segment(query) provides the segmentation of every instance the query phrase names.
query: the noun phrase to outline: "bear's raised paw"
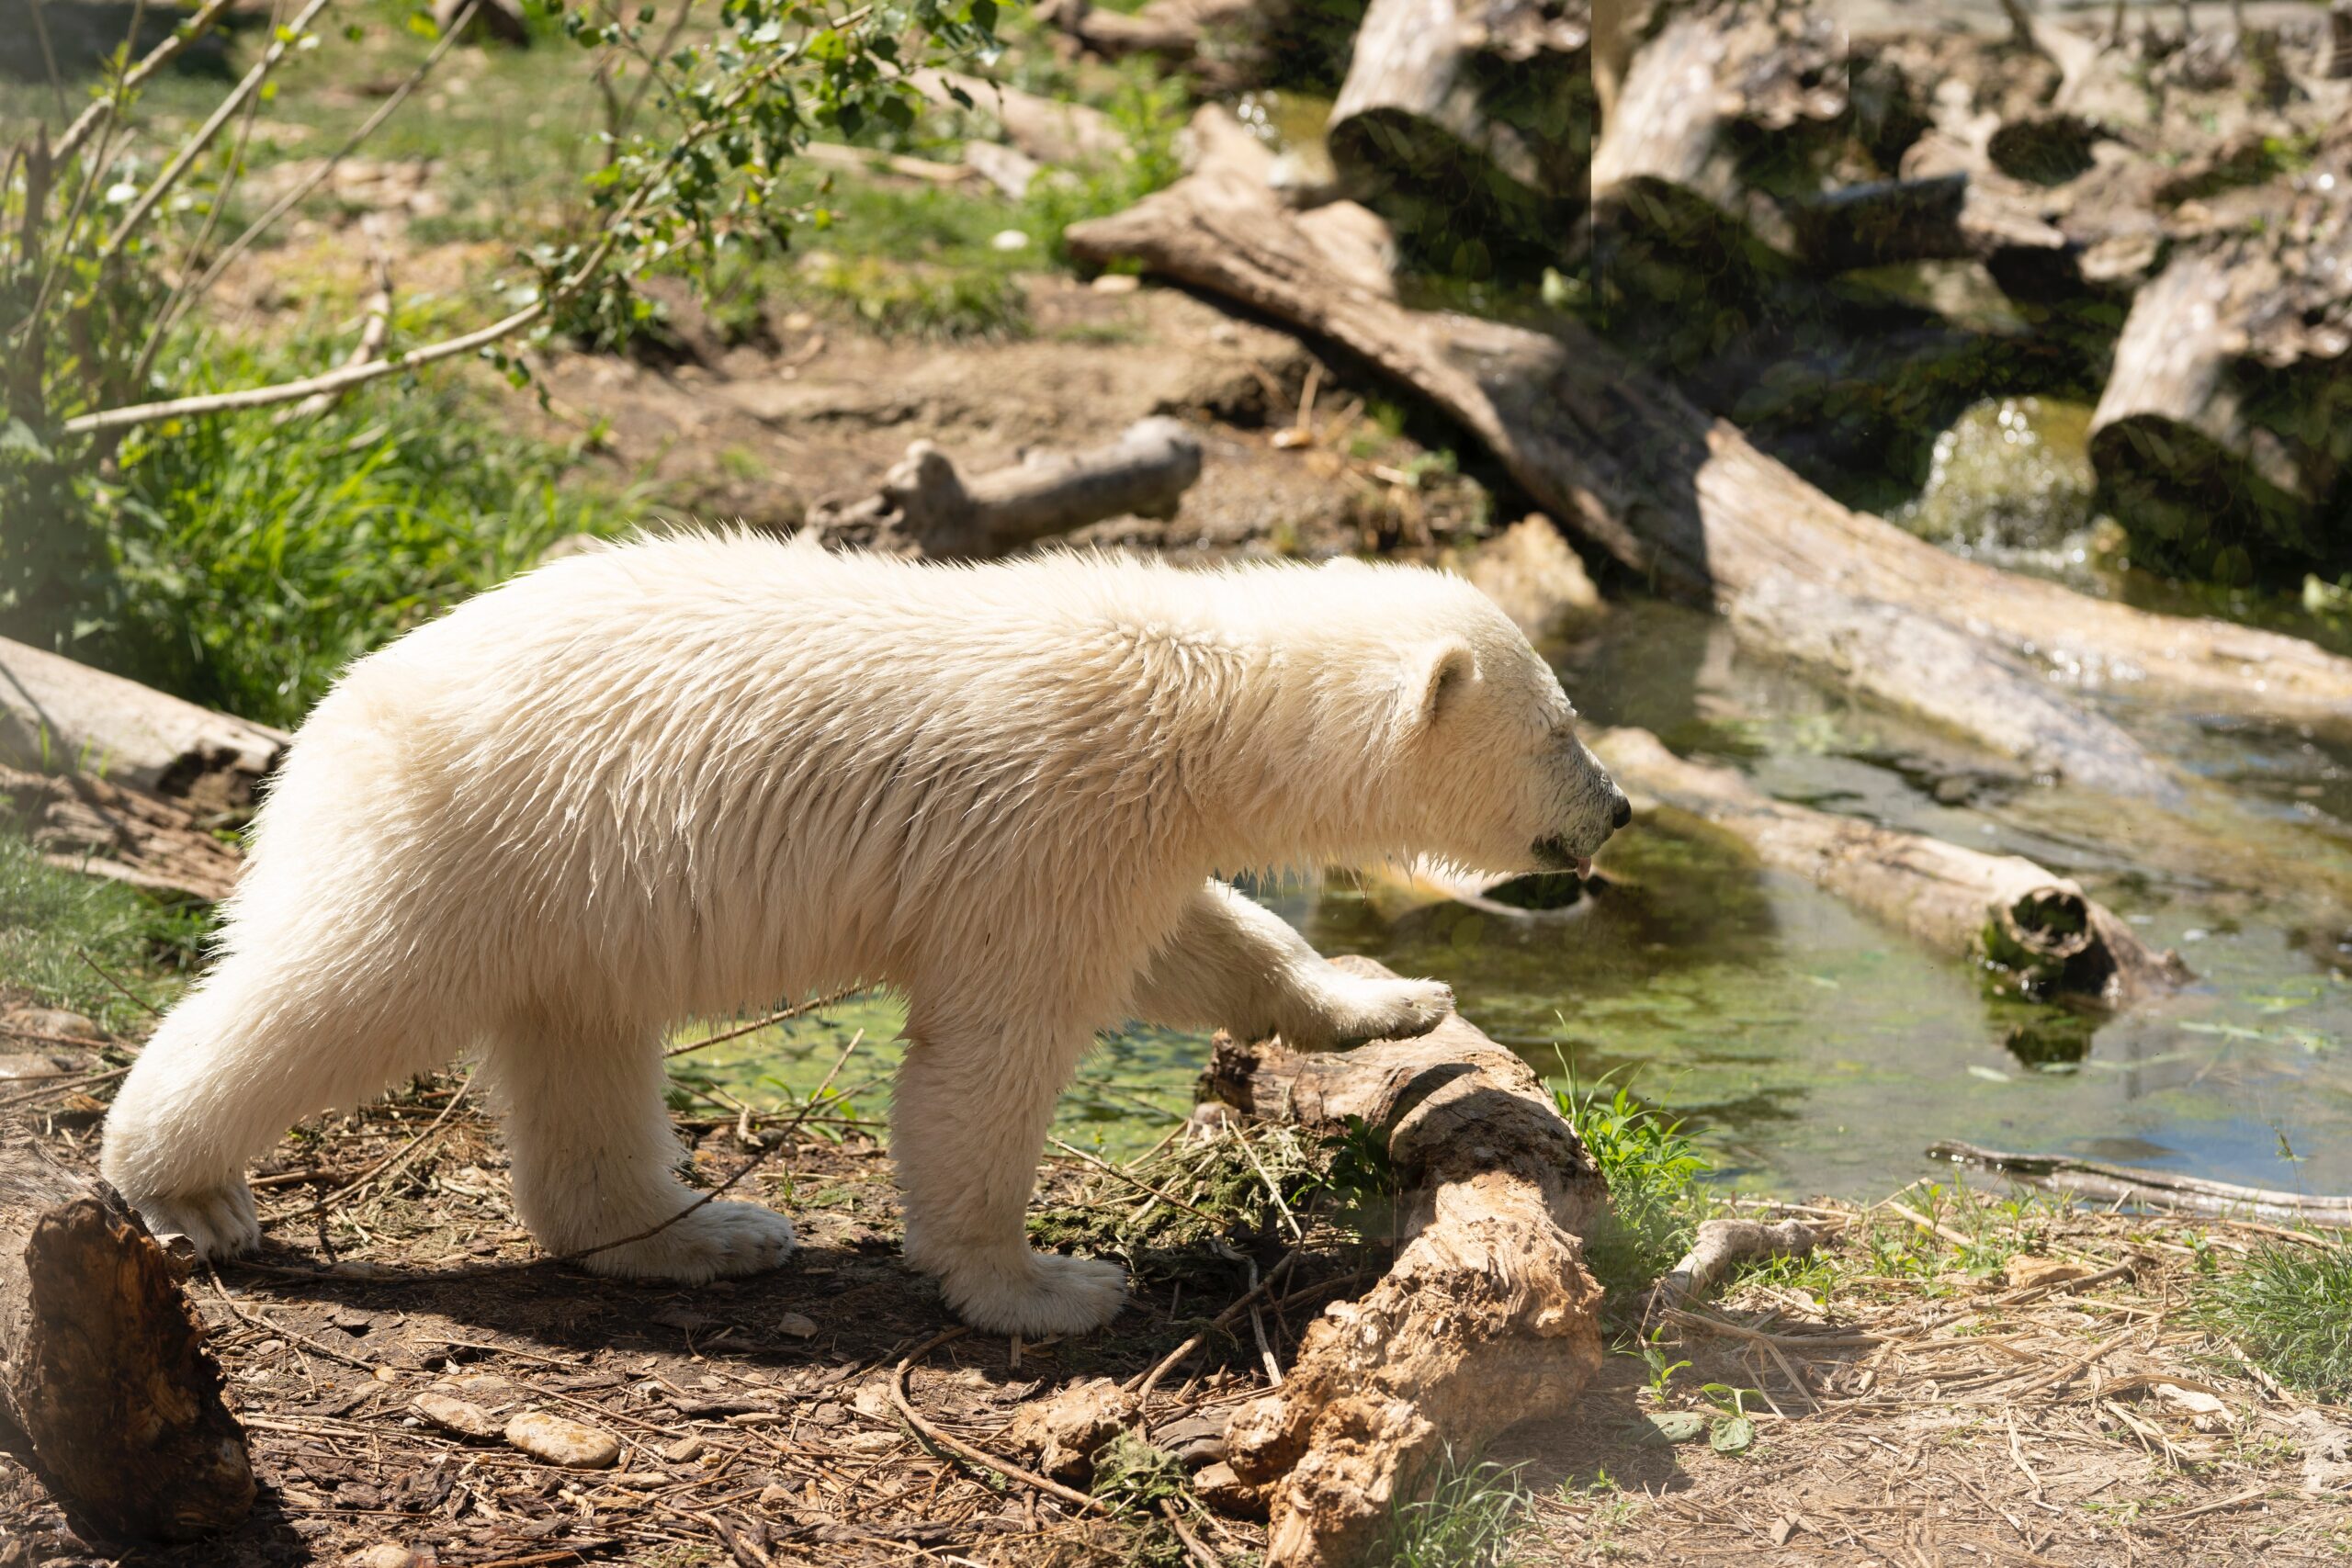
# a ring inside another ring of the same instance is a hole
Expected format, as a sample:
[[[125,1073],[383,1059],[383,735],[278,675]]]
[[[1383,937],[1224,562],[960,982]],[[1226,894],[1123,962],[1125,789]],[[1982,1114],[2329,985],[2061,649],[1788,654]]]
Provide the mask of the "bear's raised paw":
[[[1381,1039],[1408,1039],[1426,1034],[1454,1010],[1451,987],[1440,982],[1419,980],[1372,980],[1342,976],[1321,987],[1308,1016],[1279,1030],[1285,1043],[1301,1051],[1341,1050]]]

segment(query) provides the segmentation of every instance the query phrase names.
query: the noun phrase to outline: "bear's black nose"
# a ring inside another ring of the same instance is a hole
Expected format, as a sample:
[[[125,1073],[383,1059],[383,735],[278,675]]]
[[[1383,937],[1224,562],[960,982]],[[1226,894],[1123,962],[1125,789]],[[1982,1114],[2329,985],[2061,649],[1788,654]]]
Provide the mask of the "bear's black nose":
[[[1616,829],[1623,829],[1630,822],[1633,813],[1629,799],[1620,792],[1616,796],[1612,812],[1612,826]]]

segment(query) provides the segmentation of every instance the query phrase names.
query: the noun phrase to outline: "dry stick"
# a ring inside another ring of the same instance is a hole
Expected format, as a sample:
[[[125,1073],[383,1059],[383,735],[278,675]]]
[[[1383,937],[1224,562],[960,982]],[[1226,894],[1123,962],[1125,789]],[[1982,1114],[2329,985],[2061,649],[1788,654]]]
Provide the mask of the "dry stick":
[[[126,242],[144,222],[154,207],[203,152],[229,118],[251,97],[329,0],[311,0],[290,24],[277,29],[267,50],[196,131],[186,141],[149,187],[139,197],[98,250],[96,259],[102,264],[112,260]]]
[[[835,1005],[862,994],[872,987],[855,987],[779,1010],[763,1018],[698,1040],[664,1050],[665,1060],[743,1036],[806,1013]]]
[[[299,1332],[285,1328],[257,1314],[248,1314],[227,1291],[217,1271],[208,1266],[206,1271],[216,1292],[233,1315],[249,1326],[263,1332],[299,1343],[320,1356],[373,1374],[376,1365],[311,1339]]]
[[[1111,1511],[1103,1502],[973,1447],[939,1428],[915,1411],[907,1395],[906,1381],[911,1367],[937,1348],[971,1332],[966,1325],[944,1330],[911,1351],[898,1362],[888,1383],[892,1402],[911,1428],[930,1443],[1086,1511],[1107,1514]]]
[[[1133,1385],[1140,1407],[1169,1371],[1204,1344],[1208,1332],[1230,1326],[1263,1292],[1271,1289],[1289,1272],[1300,1254],[1295,1249],[1275,1264],[1262,1280],[1252,1284],[1249,1291],[1212,1321],[1211,1329],[1191,1336]]]
[[[164,1015],[161,1010],[134,992],[123,982],[99,964],[86,950],[77,946],[76,954],[83,963],[125,998],[152,1016],[161,1019]],[[129,1049],[119,1045],[118,1049]]]
[[[1160,1200],[1213,1224],[1217,1223],[1207,1213],[1143,1179],[1069,1145],[1057,1137],[1049,1137],[1049,1143],[1066,1153]]]
[[[208,0],[205,5],[123,76],[112,93],[93,102],[62,133],[51,154],[59,164],[74,154],[87,137],[109,118],[132,92],[209,30],[215,21],[228,11],[234,0]]]
[[[6,1108],[82,1089],[125,1076],[131,1068],[125,1066],[94,1074],[86,1075],[62,1081],[50,1082],[29,1091],[0,1100],[0,1108]]]
[[[1200,1568],[1221,1568],[1220,1562],[1185,1526],[1172,1499],[1164,1497],[1159,1500],[1159,1507],[1187,1552]]]

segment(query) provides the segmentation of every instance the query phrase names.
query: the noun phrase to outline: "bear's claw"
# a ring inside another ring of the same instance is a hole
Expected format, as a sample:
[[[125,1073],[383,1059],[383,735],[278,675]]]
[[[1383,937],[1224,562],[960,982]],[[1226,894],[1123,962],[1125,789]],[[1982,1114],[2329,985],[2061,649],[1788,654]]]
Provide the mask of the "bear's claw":
[[[152,1233],[159,1236],[176,1234],[188,1237],[200,1259],[216,1260],[250,1253],[258,1247],[261,1232],[251,1188],[240,1179],[232,1185],[196,1193],[141,1197],[132,1201]]]

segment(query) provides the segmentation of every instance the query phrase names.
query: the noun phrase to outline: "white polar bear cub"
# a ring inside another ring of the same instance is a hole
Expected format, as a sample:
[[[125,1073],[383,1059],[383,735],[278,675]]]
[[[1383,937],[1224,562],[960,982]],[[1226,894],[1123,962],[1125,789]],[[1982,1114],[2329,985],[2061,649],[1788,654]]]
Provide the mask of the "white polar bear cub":
[[[1023,1216],[1055,1101],[1097,1031],[1125,1017],[1273,1032],[1309,1048],[1427,1031],[1452,1003],[1442,985],[1349,977],[1213,872],[1430,854],[1491,872],[1580,863],[1627,817],[1625,800],[1576,736],[1568,700],[1521,634],[1471,585],[1427,570],[1350,563],[1202,570],[1078,554],[967,569],[912,564],[742,536],[684,535],[577,556],[501,586],[353,665],[302,727],[261,811],[212,970],[168,1015],[125,1083],[107,1124],[104,1172],[153,1224],[218,1257],[258,1243],[244,1166],[298,1118],[343,1108],[471,1051],[504,1111],[518,1216],[556,1254],[636,1237],[693,1204],[664,1107],[662,1038],[673,1022],[851,983],[889,983],[910,998],[893,1139],[906,1210],[906,1255],[976,1326],[1034,1335],[1089,1330],[1118,1312],[1125,1280],[1115,1265],[1031,1252]],[[598,1272],[690,1282],[774,1267],[794,1246],[788,1221],[756,1203],[710,1202],[656,1234],[588,1257]]]

